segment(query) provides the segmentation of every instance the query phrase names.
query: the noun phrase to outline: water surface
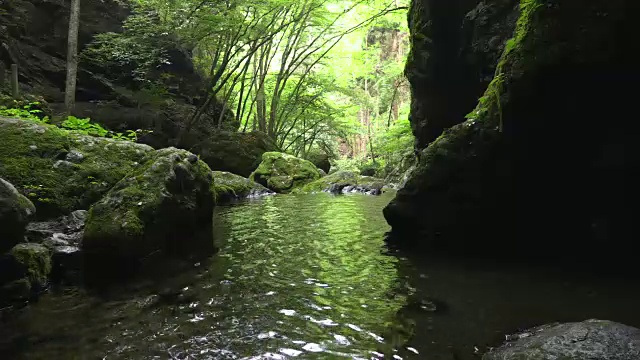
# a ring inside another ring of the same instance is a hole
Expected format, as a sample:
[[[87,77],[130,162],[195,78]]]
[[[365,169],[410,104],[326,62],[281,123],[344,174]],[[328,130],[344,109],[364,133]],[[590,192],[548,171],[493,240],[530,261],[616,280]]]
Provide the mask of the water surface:
[[[393,196],[335,196],[319,195],[277,196],[216,208],[215,236],[221,252],[207,261],[194,264],[192,270],[163,275],[160,279],[137,282],[105,294],[92,294],[76,288],[54,289],[36,304],[0,324],[0,359],[330,359],[377,359],[381,358],[466,360],[475,358],[490,345],[499,343],[506,333],[525,327],[553,321],[581,320],[596,317],[640,325],[640,313],[635,309],[640,300],[638,288],[628,281],[596,278],[578,273],[569,274],[542,267],[506,267],[485,262],[443,261],[389,251],[384,244],[384,235],[389,229],[380,211]]]

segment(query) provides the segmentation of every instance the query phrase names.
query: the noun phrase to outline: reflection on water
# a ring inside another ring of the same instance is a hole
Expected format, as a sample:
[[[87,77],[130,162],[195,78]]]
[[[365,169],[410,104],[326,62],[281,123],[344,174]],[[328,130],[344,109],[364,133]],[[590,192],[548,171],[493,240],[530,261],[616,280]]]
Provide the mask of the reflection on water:
[[[389,229],[381,215],[381,209],[390,199],[390,195],[374,197],[360,195],[336,197],[321,194],[300,196],[278,196],[216,209],[216,237],[222,250],[207,264],[200,264],[190,273],[167,278],[160,284],[143,284],[122,294],[110,294],[107,300],[72,291],[48,295],[11,325],[20,327],[11,340],[12,356],[28,358],[126,358],[228,359],[276,359],[299,356],[305,358],[368,358],[389,350],[382,337],[405,302],[397,266],[399,258],[385,254],[383,235]]]
[[[559,272],[543,267],[503,267],[484,262],[475,263],[434,260],[387,252],[384,246],[384,233],[389,230],[380,212],[391,197],[317,195],[278,196],[216,209],[216,235],[221,251],[208,262],[195,264],[193,270],[134,285],[98,296],[75,289],[57,289],[29,309],[0,324],[0,359],[7,359],[336,359],[380,359],[477,360],[486,346],[498,344],[505,334],[521,328],[548,322],[603,318],[640,326],[640,316],[635,306],[640,300],[639,288],[624,280],[598,279],[586,274]]]

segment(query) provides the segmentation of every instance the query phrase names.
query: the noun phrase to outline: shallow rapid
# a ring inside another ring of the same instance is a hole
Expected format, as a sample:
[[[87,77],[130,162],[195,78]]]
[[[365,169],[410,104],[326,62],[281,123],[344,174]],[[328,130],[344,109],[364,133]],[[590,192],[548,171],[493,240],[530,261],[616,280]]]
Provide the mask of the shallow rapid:
[[[475,263],[441,261],[410,256],[385,248],[384,235],[389,229],[380,212],[394,194],[378,196],[317,194],[276,196],[216,208],[215,236],[220,252],[207,261],[193,264],[193,269],[152,280],[140,281],[107,293],[88,293],[77,288],[54,288],[37,303],[3,321],[0,333],[0,359],[274,359],[299,358],[310,359],[371,358],[473,360],[490,345],[497,345],[507,333],[526,327],[553,321],[584,320],[593,316],[640,326],[640,317],[629,317],[640,299],[640,292],[626,280],[595,279],[578,272],[561,275],[547,268],[493,266],[485,262]]]

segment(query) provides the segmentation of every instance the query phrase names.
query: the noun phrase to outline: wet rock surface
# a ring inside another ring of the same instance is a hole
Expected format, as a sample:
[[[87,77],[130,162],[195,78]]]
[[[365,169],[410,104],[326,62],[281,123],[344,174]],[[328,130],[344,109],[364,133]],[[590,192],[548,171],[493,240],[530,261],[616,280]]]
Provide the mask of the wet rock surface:
[[[82,261],[81,243],[84,232],[84,226],[89,212],[85,210],[77,210],[68,215],[51,221],[30,223],[27,227],[27,239],[31,242],[41,243],[52,253],[52,266],[51,277],[54,282],[67,282],[76,283],[81,279]]]
[[[640,359],[640,329],[635,328],[611,321],[591,319],[583,322],[546,325],[517,334],[508,337],[509,341],[500,347],[484,355],[482,360],[593,360],[635,360]]]

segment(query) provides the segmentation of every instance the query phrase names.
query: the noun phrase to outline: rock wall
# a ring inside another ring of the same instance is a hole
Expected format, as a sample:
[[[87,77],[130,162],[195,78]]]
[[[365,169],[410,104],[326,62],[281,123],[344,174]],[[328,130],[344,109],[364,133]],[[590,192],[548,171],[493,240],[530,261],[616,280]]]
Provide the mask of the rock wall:
[[[412,0],[408,19],[411,35],[411,49],[405,71],[411,85],[412,95],[412,102],[410,119],[418,147],[422,148],[439,136],[443,130],[461,122],[466,114],[473,109],[478,99],[492,78],[497,62],[506,41],[511,37],[517,16],[517,0],[455,0],[447,1],[425,0]]]
[[[133,80],[134,74],[105,67],[97,62],[82,57],[79,65],[75,115],[79,117],[90,117],[111,130],[140,129],[150,129],[155,131],[143,141],[157,148],[171,145],[179,130],[180,123],[190,116],[203,99],[206,83],[195,69],[190,49],[183,47],[176,41],[166,50],[168,61],[151,74],[151,80],[161,83],[168,93],[153,96]],[[70,2],[62,0],[8,0],[0,3],[0,58],[5,64],[15,63],[19,65],[19,78],[22,92],[40,95],[49,103],[55,112],[61,112],[63,108],[66,71],[66,54],[69,10]],[[81,7],[79,42],[79,51],[84,50],[96,34],[122,31],[123,23],[131,13],[128,1],[106,0],[84,2]],[[233,114],[219,103],[214,103],[193,133],[205,136],[213,132],[220,115],[224,110],[223,123],[235,131],[238,125],[233,122]]]
[[[584,259],[613,257],[618,260],[629,253],[633,231],[629,209],[634,191],[629,176],[638,165],[638,152],[633,145],[636,86],[640,73],[633,55],[640,46],[634,39],[632,0],[599,1],[593,0],[521,0],[517,27],[495,66],[496,74],[468,120],[447,130],[425,148],[435,133],[429,133],[418,118],[420,107],[428,108],[430,98],[416,96],[412,117],[420,151],[419,162],[409,181],[384,212],[395,234],[423,232],[421,238],[394,237],[395,241],[455,252],[499,251],[514,255],[557,257]],[[505,22],[512,16],[510,11],[494,13]],[[443,93],[452,98],[461,98],[464,93],[451,94],[445,85]],[[447,116],[435,113],[439,123],[446,123]],[[476,29],[480,36],[493,27]],[[488,61],[493,58],[490,50],[484,58]],[[459,123],[463,120],[461,111],[456,118]],[[430,56],[435,58],[440,55],[434,51]],[[468,48],[464,46],[458,51],[467,52]],[[414,43],[422,41],[414,35]],[[409,66],[424,67],[411,62]]]

